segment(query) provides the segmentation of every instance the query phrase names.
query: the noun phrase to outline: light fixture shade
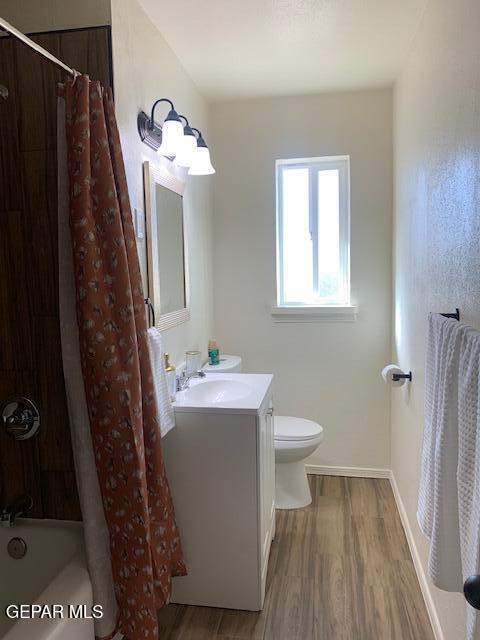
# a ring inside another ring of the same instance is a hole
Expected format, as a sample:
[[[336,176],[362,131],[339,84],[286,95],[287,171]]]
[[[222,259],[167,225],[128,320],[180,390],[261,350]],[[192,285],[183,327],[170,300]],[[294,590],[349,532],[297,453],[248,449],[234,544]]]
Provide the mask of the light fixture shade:
[[[191,134],[185,133],[184,134],[179,146],[178,152],[174,160],[174,164],[180,167],[188,168],[192,166],[197,149],[197,140],[192,130]]]
[[[194,154],[193,161],[188,173],[190,175],[209,175],[215,173],[215,169],[211,163],[209,149],[205,146],[198,146]]]
[[[162,126],[162,142],[157,151],[160,154],[167,157],[173,157],[177,155],[184,136],[183,131],[183,126],[180,120],[176,119],[170,119],[168,115]]]

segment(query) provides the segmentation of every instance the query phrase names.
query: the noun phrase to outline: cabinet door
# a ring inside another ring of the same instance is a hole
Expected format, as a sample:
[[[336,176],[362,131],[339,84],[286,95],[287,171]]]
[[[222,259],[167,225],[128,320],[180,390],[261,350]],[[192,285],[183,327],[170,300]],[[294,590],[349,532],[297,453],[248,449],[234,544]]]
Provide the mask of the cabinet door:
[[[275,513],[274,496],[275,477],[274,454],[273,413],[273,407],[270,398],[266,409],[259,416],[259,474],[259,495],[260,537],[259,541],[260,549],[262,590],[264,588],[271,541],[274,534]]]
[[[275,459],[274,436],[274,410],[272,402],[272,398],[270,398],[269,409],[266,416],[267,425],[266,426],[266,431],[267,451],[266,455],[267,461],[267,485],[268,489],[267,502],[269,506],[268,512],[268,516],[270,520],[271,534],[271,539],[273,539],[275,534]]]

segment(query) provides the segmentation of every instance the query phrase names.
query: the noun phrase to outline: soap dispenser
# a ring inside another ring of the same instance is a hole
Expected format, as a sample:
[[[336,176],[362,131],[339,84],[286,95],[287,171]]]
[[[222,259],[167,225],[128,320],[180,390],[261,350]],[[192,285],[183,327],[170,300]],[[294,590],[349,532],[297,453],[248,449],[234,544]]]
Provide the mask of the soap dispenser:
[[[220,363],[219,350],[216,340],[211,339],[208,343],[208,357],[210,365],[217,365]]]
[[[164,365],[167,383],[167,387],[169,396],[171,401],[175,401],[176,387],[176,370],[174,366],[170,363],[169,358],[169,354],[165,352],[164,357]]]

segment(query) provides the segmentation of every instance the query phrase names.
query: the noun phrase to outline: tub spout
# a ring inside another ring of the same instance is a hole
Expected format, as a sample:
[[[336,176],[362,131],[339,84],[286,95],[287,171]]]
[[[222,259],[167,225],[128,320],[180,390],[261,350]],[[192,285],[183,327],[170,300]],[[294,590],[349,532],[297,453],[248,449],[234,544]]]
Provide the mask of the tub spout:
[[[32,509],[33,505],[33,499],[28,494],[20,497],[9,506],[3,509],[0,515],[0,524],[5,527],[13,526],[16,518],[26,513]]]

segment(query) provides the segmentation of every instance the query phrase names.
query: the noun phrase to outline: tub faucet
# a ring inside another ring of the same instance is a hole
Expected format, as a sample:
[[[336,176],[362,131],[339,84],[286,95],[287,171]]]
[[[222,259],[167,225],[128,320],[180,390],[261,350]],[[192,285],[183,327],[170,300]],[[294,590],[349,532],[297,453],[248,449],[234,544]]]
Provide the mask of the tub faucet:
[[[0,515],[0,524],[5,527],[13,526],[16,518],[26,513],[32,509],[33,505],[33,500],[30,495],[25,495],[18,498],[9,506],[3,509]]]
[[[184,370],[181,375],[176,378],[176,391],[179,392],[183,391],[189,387],[189,383],[191,379],[195,377],[203,378],[207,375],[203,370],[199,370],[196,372],[188,374]]]

